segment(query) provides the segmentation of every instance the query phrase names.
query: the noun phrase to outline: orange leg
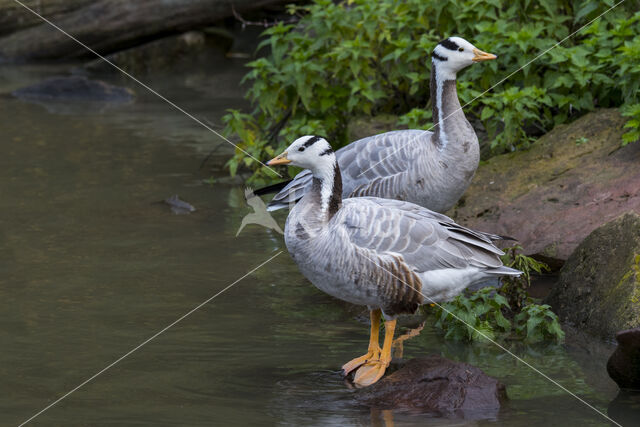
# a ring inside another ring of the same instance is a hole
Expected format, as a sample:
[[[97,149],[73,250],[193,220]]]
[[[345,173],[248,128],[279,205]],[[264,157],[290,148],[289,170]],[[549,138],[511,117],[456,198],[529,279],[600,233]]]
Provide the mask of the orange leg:
[[[370,338],[368,352],[364,355],[354,359],[348,362],[342,366],[343,375],[347,375],[352,371],[370,360],[376,360],[380,358],[379,334],[381,315],[381,309],[377,309],[370,312],[371,327],[370,334]]]
[[[357,370],[354,380],[355,385],[359,387],[365,387],[373,384],[379,380],[384,374],[391,361],[391,354],[393,338],[396,325],[396,320],[385,321],[385,335],[383,347],[379,359],[375,360],[370,360]]]

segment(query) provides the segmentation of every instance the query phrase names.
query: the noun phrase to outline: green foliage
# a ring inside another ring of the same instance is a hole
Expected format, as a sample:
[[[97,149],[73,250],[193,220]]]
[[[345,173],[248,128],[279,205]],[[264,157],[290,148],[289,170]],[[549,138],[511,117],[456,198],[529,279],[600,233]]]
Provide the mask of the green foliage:
[[[347,124],[353,116],[386,113],[401,115],[399,123],[415,128],[430,128],[429,87],[430,53],[438,41],[449,35],[461,35],[482,49],[498,54],[498,60],[469,67],[459,82],[459,95],[464,105],[519,68],[524,68],[465,108],[468,117],[480,120],[488,132],[494,153],[525,148],[539,135],[555,125],[575,118],[595,108],[624,106],[624,114],[630,118],[624,143],[638,139],[640,120],[640,36],[636,29],[640,20],[638,0],[628,0],[542,57],[529,64],[537,55],[589,22],[614,4],[614,0],[558,0],[501,2],[496,0],[454,0],[446,2],[417,0],[354,0],[336,3],[330,0],[315,0],[309,5],[289,7],[290,12],[303,16],[297,25],[280,24],[266,30],[259,49],[265,49],[266,56],[248,63],[250,70],[243,80],[250,84],[247,95],[254,107],[250,115],[231,110],[225,118],[227,136],[236,135],[241,148],[258,158],[267,158],[301,135],[312,133],[327,136],[337,147],[348,143]],[[253,180],[269,178],[257,162],[244,159],[245,154],[238,150],[228,166],[233,175],[243,165],[257,172]]]
[[[549,305],[540,305],[530,302],[521,308],[520,312],[510,319],[505,315],[510,314],[510,307],[505,297],[494,288],[486,287],[468,296],[460,295],[451,301],[440,305],[437,309],[436,315],[438,319],[435,325],[445,331],[445,339],[450,339],[458,341],[480,341],[488,339],[495,340],[502,337],[517,338],[530,343],[553,340],[559,342],[565,338],[556,314],[552,312]],[[513,331],[515,335],[509,333]]]
[[[537,342],[545,340],[553,340],[562,341],[565,335],[561,328],[557,315],[551,311],[550,306],[546,304],[542,305],[532,304],[528,304],[516,315],[514,319],[517,324],[516,333],[524,337],[527,342]]]
[[[531,302],[529,297],[527,291],[531,283],[531,273],[535,272],[539,274],[545,271],[550,271],[549,267],[545,264],[525,255],[521,254],[522,248],[520,245],[514,245],[506,250],[502,258],[503,265],[517,269],[524,273],[518,277],[506,277],[502,279],[503,285],[500,292],[507,297],[508,303],[518,311],[526,304]]]
[[[632,118],[625,124],[625,128],[631,129],[623,135],[623,145],[640,140],[640,103],[637,104],[627,105],[622,108],[622,112],[623,116]]]
[[[509,309],[508,301],[491,287],[486,287],[472,294],[468,297],[460,295],[449,302],[439,305],[437,313],[438,319],[436,326],[446,331],[445,338],[449,339],[475,341],[483,338],[496,339],[496,333],[505,333],[511,331],[511,322],[504,317],[502,310]]]
[[[562,341],[564,335],[557,318],[548,305],[540,305],[533,303],[526,290],[530,286],[531,272],[540,273],[548,268],[545,264],[519,253],[522,249],[518,244],[506,250],[503,260],[505,265],[521,270],[523,274],[518,278],[503,278],[503,286],[498,290],[492,287],[487,287],[469,295],[459,295],[451,301],[439,305],[436,312],[438,317],[436,326],[444,330],[446,339],[473,341],[480,341],[487,338],[492,340],[507,336],[521,339],[530,343],[546,340]]]
[[[588,143],[588,138],[584,137],[580,137],[575,140],[576,145],[580,145]]]

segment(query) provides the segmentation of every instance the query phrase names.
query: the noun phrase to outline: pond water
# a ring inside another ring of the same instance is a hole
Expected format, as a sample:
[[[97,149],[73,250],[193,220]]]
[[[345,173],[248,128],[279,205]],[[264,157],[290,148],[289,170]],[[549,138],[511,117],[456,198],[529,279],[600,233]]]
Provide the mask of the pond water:
[[[241,183],[226,180],[220,171],[214,184],[204,182],[230,153],[229,145],[133,83],[115,79],[138,92],[136,103],[108,107],[85,104],[37,104],[0,96],[0,213],[0,425],[18,425],[285,247],[281,235],[256,225],[248,225],[236,239],[235,235],[243,216],[251,211],[244,203]],[[318,291],[304,279],[285,252],[34,419],[33,425],[386,425],[528,425],[607,425],[606,419],[492,345],[445,342],[431,324],[405,346],[405,357],[435,354],[474,364],[506,384],[510,400],[509,407],[485,420],[450,420],[399,411],[380,413],[352,404],[352,391],[338,373],[341,364],[366,350],[368,329],[364,312],[338,302]],[[618,392],[605,373],[607,352],[580,340],[563,346],[508,346],[517,354],[604,412]],[[191,113],[217,126],[226,108],[244,106],[237,84],[244,71],[239,62],[226,62],[215,70],[152,77],[145,81]],[[68,68],[63,66],[6,66],[0,70],[0,92],[7,92]],[[176,215],[161,201],[176,194],[197,208],[191,215]],[[201,168],[202,160],[214,149],[206,167]],[[283,225],[283,213],[275,218]]]

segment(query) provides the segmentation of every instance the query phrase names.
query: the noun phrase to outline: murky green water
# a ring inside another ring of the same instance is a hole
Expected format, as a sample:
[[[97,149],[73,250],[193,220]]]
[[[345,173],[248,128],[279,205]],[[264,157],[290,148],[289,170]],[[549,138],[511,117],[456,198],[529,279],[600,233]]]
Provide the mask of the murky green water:
[[[199,167],[207,153],[218,146],[209,165],[222,162],[230,150],[219,139],[161,101],[136,88],[139,96],[135,104],[106,108],[78,104],[45,106],[0,97],[0,403],[0,425],[17,425],[285,247],[280,235],[251,224],[236,239],[234,235],[247,209],[240,184],[202,184],[210,171]],[[383,415],[352,404],[352,392],[337,373],[341,364],[366,350],[368,328],[359,313],[321,293],[304,280],[285,252],[267,265],[138,350],[35,419],[33,425],[383,425]],[[446,420],[398,411],[391,415],[397,425],[606,425],[604,418],[492,345],[447,343],[428,325],[420,337],[406,343],[405,357],[435,353],[477,365],[506,384],[511,401],[507,409],[484,421]],[[605,371],[606,356],[588,346],[509,348],[604,412],[617,392]],[[237,85],[243,70],[235,63],[216,70],[147,80],[150,84],[189,111],[218,125],[225,108],[243,105]],[[0,93],[55,72],[53,67],[4,67],[0,73]],[[174,215],[161,201],[175,193],[198,209],[192,215]]]

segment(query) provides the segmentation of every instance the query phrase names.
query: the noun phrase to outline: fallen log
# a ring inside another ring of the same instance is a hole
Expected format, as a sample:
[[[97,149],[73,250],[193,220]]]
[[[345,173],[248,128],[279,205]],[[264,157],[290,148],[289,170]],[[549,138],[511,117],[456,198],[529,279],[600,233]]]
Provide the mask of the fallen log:
[[[205,26],[233,15],[233,9],[239,12],[258,9],[271,5],[284,3],[288,0],[158,0],[98,0],[77,8],[72,8],[66,12],[62,8],[53,13],[52,21],[61,28],[101,54],[107,54],[143,43],[156,38]],[[53,60],[88,57],[92,55],[83,47],[45,22],[34,22],[32,13],[21,7],[25,21],[32,25],[0,38],[0,59],[6,61]],[[15,22],[19,11],[12,7],[11,13]],[[0,23],[6,14],[0,8]],[[37,1],[26,2],[35,7]],[[5,5],[6,0],[1,0],[0,6]],[[45,8],[43,15],[48,19],[47,12]]]
[[[19,30],[36,25],[41,24],[42,20],[35,15],[27,11],[24,7],[12,0],[0,0],[0,36],[11,34]],[[19,0],[24,4],[38,13],[51,19],[57,20],[62,16],[89,4],[93,1],[91,0]]]

